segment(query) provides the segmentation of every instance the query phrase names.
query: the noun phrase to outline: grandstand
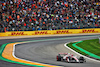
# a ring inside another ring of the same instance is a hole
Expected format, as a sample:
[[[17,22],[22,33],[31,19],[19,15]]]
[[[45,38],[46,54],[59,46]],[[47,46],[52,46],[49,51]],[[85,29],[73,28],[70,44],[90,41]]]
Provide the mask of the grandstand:
[[[6,1],[2,0],[0,2],[0,32],[11,31],[27,31],[44,30],[51,30],[68,29],[75,29],[92,28],[100,28],[100,4],[99,0],[4,0]]]

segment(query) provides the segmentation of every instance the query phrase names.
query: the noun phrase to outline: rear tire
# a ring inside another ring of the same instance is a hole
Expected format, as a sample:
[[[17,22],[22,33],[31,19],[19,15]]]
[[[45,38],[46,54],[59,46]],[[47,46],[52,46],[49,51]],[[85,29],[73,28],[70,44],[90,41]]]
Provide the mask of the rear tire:
[[[62,57],[61,56],[57,56],[57,61],[61,61],[62,59]]]
[[[80,63],[82,63],[86,62],[86,61],[84,57],[80,57],[79,59]]]

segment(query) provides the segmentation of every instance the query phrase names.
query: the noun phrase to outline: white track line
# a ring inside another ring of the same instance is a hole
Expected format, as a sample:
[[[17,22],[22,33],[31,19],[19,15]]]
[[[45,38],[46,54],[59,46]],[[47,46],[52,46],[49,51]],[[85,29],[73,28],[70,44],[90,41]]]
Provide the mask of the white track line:
[[[32,61],[31,61],[19,58],[15,56],[15,47],[17,44],[14,44],[13,46],[13,50],[12,54],[14,58],[24,60],[30,62],[34,62]],[[21,43],[17,43],[19,44]]]
[[[32,61],[23,59],[21,58],[16,57],[15,54],[15,47],[17,44],[21,44],[22,43],[18,43],[13,45],[13,50],[12,54],[14,58],[26,61],[36,63],[47,65],[53,65],[51,67],[53,66],[58,67],[56,66],[60,67],[64,67],[62,66],[56,65],[48,64],[37,62]],[[26,62],[26,64],[27,64],[27,63]],[[32,64],[31,63],[31,65],[32,65]]]

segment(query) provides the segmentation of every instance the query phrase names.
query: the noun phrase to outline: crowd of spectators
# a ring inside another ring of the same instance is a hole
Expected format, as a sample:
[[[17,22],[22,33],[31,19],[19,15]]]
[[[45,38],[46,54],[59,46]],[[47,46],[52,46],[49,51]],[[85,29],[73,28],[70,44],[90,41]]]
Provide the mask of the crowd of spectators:
[[[99,28],[100,26],[100,2],[96,2],[95,0],[32,0],[28,2],[23,1],[21,2],[16,2],[9,0],[7,0],[7,1],[0,4],[0,32],[9,31],[26,31],[43,30],[50,30],[67,29],[74,29],[91,28]]]

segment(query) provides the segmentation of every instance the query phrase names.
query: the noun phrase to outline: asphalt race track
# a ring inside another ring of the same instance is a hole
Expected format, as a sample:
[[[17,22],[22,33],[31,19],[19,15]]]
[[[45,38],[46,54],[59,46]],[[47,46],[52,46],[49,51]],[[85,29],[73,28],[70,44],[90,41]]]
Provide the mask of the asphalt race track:
[[[87,62],[85,63],[72,63],[60,62],[56,61],[56,55],[59,53],[64,53],[62,52],[67,53],[65,52],[71,53],[75,55],[78,55],[74,53],[68,49],[64,47],[64,45],[65,43],[79,40],[94,39],[98,37],[99,36],[89,35],[91,36],[87,35],[87,36],[85,35],[83,36],[62,36],[46,37],[34,37],[28,38],[14,39],[10,39],[0,40],[0,46],[3,44],[11,42],[27,41],[32,41],[29,43],[24,43],[16,46],[15,51],[15,53],[16,57],[32,61],[43,63],[55,65],[58,65],[66,67],[98,67],[100,66],[100,62],[95,62],[91,60],[87,59],[86,58]],[[15,64],[7,62],[0,60],[0,67],[31,67],[29,66],[22,65],[18,64]],[[35,42],[32,42],[33,41]]]

